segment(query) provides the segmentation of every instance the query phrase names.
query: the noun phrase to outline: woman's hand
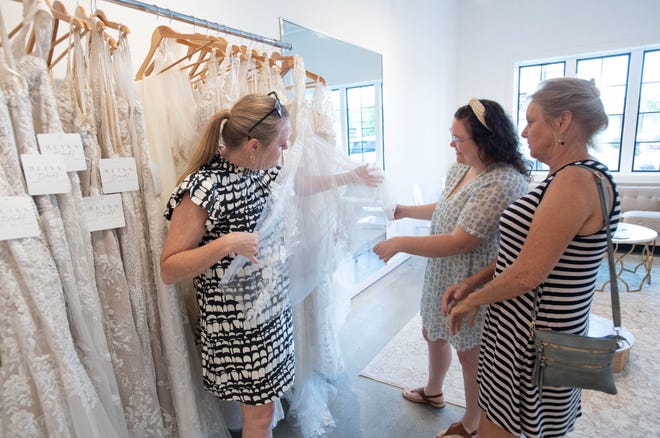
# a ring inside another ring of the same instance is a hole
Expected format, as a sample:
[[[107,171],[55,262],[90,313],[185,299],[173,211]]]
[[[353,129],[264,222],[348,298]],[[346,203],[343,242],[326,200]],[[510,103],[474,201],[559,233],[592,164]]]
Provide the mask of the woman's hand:
[[[449,317],[448,322],[451,335],[455,335],[460,330],[464,316],[467,315],[468,319],[468,326],[471,327],[479,307],[470,307],[464,299],[475,290],[465,280],[460,283],[450,286],[446,289],[442,299],[442,314]]]
[[[474,290],[464,281],[460,282],[460,283],[450,286],[446,289],[442,299],[442,314],[447,316],[450,308],[459,301],[468,296]]]
[[[404,206],[400,205],[401,204],[396,204],[393,211],[392,215],[394,220],[398,220],[407,217],[404,212]]]
[[[400,251],[397,241],[397,237],[394,237],[380,242],[373,247],[373,251],[383,262],[387,262],[396,254]]]
[[[475,318],[478,310],[478,306],[473,306],[468,303],[469,299],[465,298],[459,301],[455,301],[449,308],[448,319],[448,323],[451,335],[454,335],[459,332],[464,318],[467,317],[467,321],[468,327],[472,327]]]
[[[258,248],[258,233],[242,232],[232,232],[220,238],[225,239],[229,245],[231,252],[245,257],[253,263],[258,263],[257,256],[259,255]]]
[[[371,187],[375,187],[382,183],[384,179],[382,172],[378,169],[373,168],[369,168],[369,163],[357,167],[350,172],[350,179],[352,183],[365,185]]]

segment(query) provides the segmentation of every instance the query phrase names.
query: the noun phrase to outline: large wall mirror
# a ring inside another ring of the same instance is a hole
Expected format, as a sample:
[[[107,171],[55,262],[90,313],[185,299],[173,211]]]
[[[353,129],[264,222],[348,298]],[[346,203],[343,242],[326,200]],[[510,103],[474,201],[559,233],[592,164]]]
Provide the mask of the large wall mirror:
[[[322,76],[331,90],[334,109],[337,144],[349,157],[357,162],[369,163],[382,169],[384,169],[382,115],[382,55],[337,39],[282,18],[280,24],[282,40],[292,45],[292,51],[284,51],[283,55],[297,54],[302,57],[307,70]],[[365,213],[360,223],[360,242],[353,254],[356,289],[357,293],[380,277],[385,270],[385,264],[379,260],[371,250],[374,244],[386,237],[386,219],[381,207],[365,203],[362,207]]]

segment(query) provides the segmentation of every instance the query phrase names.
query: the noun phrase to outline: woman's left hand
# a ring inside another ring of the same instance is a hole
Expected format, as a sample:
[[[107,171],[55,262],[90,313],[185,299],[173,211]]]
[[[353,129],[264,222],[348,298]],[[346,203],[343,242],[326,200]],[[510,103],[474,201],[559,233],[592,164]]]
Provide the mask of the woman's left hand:
[[[374,168],[370,168],[368,163],[357,167],[350,172],[351,179],[353,183],[365,185],[371,187],[375,187],[382,183],[384,179],[382,172],[378,169]]]
[[[465,298],[458,301],[453,302],[449,309],[448,316],[448,323],[451,335],[454,335],[459,332],[464,318],[467,317],[467,323],[468,327],[472,327],[475,318],[478,310],[478,307],[473,306],[468,303],[468,298]]]

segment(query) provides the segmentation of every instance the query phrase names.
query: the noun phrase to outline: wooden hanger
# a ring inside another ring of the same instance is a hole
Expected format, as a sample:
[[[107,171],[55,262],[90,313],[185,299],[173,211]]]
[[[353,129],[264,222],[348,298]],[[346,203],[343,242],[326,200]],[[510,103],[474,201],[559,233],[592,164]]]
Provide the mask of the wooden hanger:
[[[271,65],[275,65],[279,67],[281,77],[285,76],[291,69],[294,65],[294,61],[293,56],[282,56],[279,52],[275,51],[276,52],[272,52],[269,58],[269,62]]]
[[[198,71],[189,73],[189,76],[193,85],[199,82],[203,82],[206,78],[209,68],[209,64],[213,59],[220,65],[224,61],[226,54],[226,49],[222,50],[218,49],[214,49],[212,53],[210,54],[208,59],[204,62],[204,67]]]
[[[197,33],[191,34],[185,34],[177,32],[167,26],[162,25],[153,30],[152,36],[149,50],[137,72],[135,80],[139,80],[152,73],[154,69],[154,56],[161,42],[165,39],[174,39],[177,43],[185,45],[194,49],[198,48],[207,44],[211,41],[214,42],[209,47],[214,46],[224,50],[227,44],[224,38]],[[188,58],[187,54],[183,59]]]
[[[323,85],[327,85],[326,81],[322,76],[307,70],[305,72],[307,78],[311,79],[313,81],[311,82],[306,83],[306,85],[312,85],[319,82],[323,84]]]
[[[124,34],[130,34],[130,29],[126,25],[119,23],[110,21],[102,10],[98,9],[93,14],[103,22],[106,27],[114,29],[119,31]]]
[[[160,70],[159,74],[164,72],[179,64],[185,60],[191,60],[193,56],[197,53],[199,53],[198,61],[191,64],[186,65],[181,69],[193,68],[206,61],[206,57],[210,52],[215,41],[209,41],[202,45],[196,47],[193,45],[189,45],[187,54],[173,63]]]

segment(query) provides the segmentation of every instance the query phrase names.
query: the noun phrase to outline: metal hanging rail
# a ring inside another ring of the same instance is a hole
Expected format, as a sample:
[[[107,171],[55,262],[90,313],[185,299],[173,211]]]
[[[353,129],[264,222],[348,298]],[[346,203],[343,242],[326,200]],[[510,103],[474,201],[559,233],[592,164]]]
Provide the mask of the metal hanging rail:
[[[104,0],[111,3],[117,4],[149,13],[191,24],[195,26],[199,26],[229,34],[249,39],[281,48],[288,50],[292,50],[292,45],[289,43],[229,27],[224,25],[177,12],[168,9],[134,0]]]

